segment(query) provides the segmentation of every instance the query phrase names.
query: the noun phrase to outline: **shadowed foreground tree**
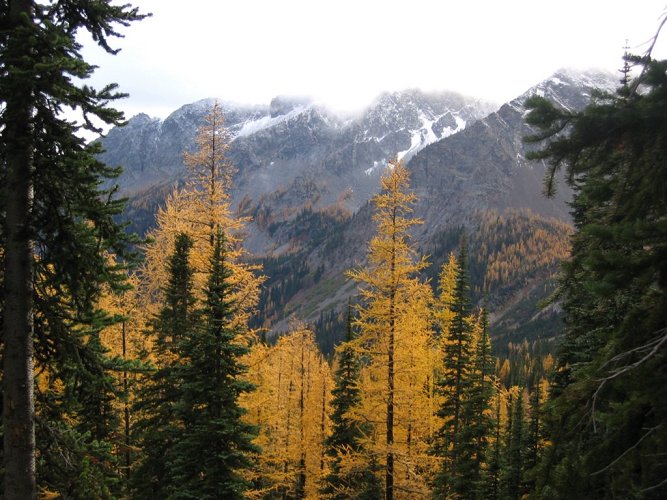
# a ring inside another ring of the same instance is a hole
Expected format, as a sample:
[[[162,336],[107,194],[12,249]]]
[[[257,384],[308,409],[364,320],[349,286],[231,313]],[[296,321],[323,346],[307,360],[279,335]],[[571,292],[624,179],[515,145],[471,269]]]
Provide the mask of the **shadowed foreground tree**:
[[[122,255],[125,236],[111,216],[120,213],[121,205],[111,199],[111,193],[100,190],[100,181],[118,174],[95,160],[98,149],[75,135],[80,128],[96,131],[90,120],[93,116],[108,124],[119,124],[123,115],[107,106],[108,102],[123,96],[111,84],[99,91],[74,82],[89,77],[95,68],[82,59],[76,35],[86,30],[103,50],[114,53],[107,41],[119,35],[115,28],[143,18],[131,5],[111,5],[110,1],[53,1],[11,0],[0,3],[0,106],[1,152],[0,177],[3,188],[1,233],[4,262],[2,302],[4,347],[3,358],[4,498],[32,498],[36,494],[34,418],[36,410],[44,436],[37,441],[40,454],[39,484],[65,494],[74,487],[71,478],[112,473],[97,446],[108,439],[114,423],[101,421],[107,397],[113,397],[98,333],[106,319],[94,308],[103,282],[119,287],[122,270],[109,265],[103,256],[106,251]],[[38,374],[48,368],[48,388],[60,386],[63,390],[40,393],[35,403],[33,388],[35,359]],[[63,118],[62,112],[73,107],[83,115],[82,127]],[[67,456],[67,463],[54,464],[50,461],[55,457]],[[88,425],[88,415],[96,416],[96,425]],[[71,417],[67,424],[63,412]]]
[[[555,172],[563,166],[575,194],[572,206],[576,232],[572,239],[572,258],[566,263],[560,284],[565,314],[565,335],[560,348],[556,377],[548,409],[548,433],[552,444],[546,450],[536,487],[541,498],[557,498],[565,494],[579,498],[658,498],[667,494],[667,387],[667,305],[667,61],[653,61],[647,57],[639,59],[644,69],[637,79],[622,86],[617,95],[600,95],[582,113],[565,112],[539,96],[527,100],[528,122],[540,130],[530,141],[548,140],[545,147],[531,156],[550,161],[551,169],[547,182],[547,194],[553,193]]]

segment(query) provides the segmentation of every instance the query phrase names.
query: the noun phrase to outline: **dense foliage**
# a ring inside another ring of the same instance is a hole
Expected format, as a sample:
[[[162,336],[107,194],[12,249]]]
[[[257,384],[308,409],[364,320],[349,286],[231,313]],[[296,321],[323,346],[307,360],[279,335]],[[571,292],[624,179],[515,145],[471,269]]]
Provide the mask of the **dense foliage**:
[[[230,199],[234,169],[225,156],[230,144],[218,102],[196,134],[196,149],[184,154],[188,182],[171,190],[143,247],[145,261],[131,273],[130,239],[116,220],[122,209],[107,181],[118,173],[95,159],[99,150],[76,136],[79,129],[94,130],[91,118],[118,125],[123,117],[106,104],[120,96],[112,85],[98,91],[73,83],[94,71],[81,57],[75,35],[83,29],[107,52],[116,28],[144,17],[130,6],[113,6],[111,2],[10,0],[0,3],[0,216],[0,320],[3,326],[3,498],[405,498],[663,498],[667,490],[667,399],[665,351],[667,333],[667,61],[628,57],[643,69],[633,81],[626,66],[618,94],[599,94],[581,113],[562,109],[540,97],[529,98],[527,120],[537,131],[530,140],[544,144],[531,157],[551,162],[545,192],[553,194],[560,167],[575,194],[572,204],[573,227],[523,211],[476,213],[472,227],[443,230],[428,253],[416,248],[409,168],[391,159],[365,214],[376,226],[365,259],[344,275],[326,260],[334,254],[343,263],[349,256],[343,229],[355,219],[338,205],[315,211],[309,202],[288,221],[276,223],[268,209],[251,210],[247,198],[235,215]],[[558,333],[552,315],[541,324],[543,339],[527,339],[512,310],[498,311],[492,328],[486,308],[523,288],[532,315],[537,302],[555,290],[549,310],[563,307],[566,319],[555,360],[549,353]],[[289,253],[253,264],[243,245],[245,215],[253,215],[260,226],[291,244]],[[267,340],[266,330],[297,300],[317,322],[315,331],[293,318],[285,333]],[[349,279],[357,294],[346,315],[322,306]],[[536,291],[530,284],[552,278],[563,259],[566,265],[556,284]],[[83,126],[63,118],[63,111],[79,111]],[[315,183],[303,183],[304,197],[317,196]],[[321,261],[303,259],[307,245]],[[492,356],[491,337],[502,346]]]
[[[102,181],[118,174],[117,170],[105,166],[96,159],[99,149],[76,135],[79,130],[97,131],[93,123],[96,118],[107,124],[121,124],[122,114],[107,106],[109,102],[124,96],[111,84],[98,91],[82,83],[95,69],[81,57],[77,34],[87,31],[102,49],[112,54],[111,39],[121,35],[115,30],[143,17],[129,5],[113,5],[109,2],[67,1],[43,2],[11,0],[0,3],[0,121],[0,183],[2,187],[0,237],[4,267],[2,297],[4,351],[3,355],[5,464],[4,484],[6,498],[33,497],[38,489],[66,496],[84,493],[104,498],[120,490],[111,449],[118,422],[110,403],[120,396],[110,376],[119,366],[100,343],[100,331],[114,320],[96,306],[105,286],[119,291],[126,276],[123,266],[108,258],[112,254],[128,257],[124,249],[128,238],[114,217],[122,211],[122,202],[113,199],[113,192],[99,188]],[[80,113],[79,124],[64,117],[69,109]]]
[[[537,486],[541,496],[557,498],[563,490],[577,497],[655,498],[665,496],[667,469],[663,459],[667,440],[667,406],[665,349],[667,331],[667,61],[641,60],[643,71],[634,82],[627,81],[616,95],[601,95],[580,114],[565,111],[538,97],[529,100],[528,121],[540,130],[531,140],[548,140],[546,146],[532,156],[551,161],[551,173],[546,182],[547,195],[553,192],[556,171],[564,166],[568,182],[574,189],[573,214],[576,231],[572,239],[572,258],[567,262],[560,286],[566,315],[565,337],[560,346],[555,383],[549,407],[550,445]]]

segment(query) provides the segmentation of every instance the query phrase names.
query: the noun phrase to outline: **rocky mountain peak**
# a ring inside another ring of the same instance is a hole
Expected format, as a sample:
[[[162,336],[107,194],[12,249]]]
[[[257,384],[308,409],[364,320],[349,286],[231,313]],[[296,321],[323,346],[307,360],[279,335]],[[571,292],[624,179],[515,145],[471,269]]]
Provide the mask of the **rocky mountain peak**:
[[[618,88],[618,76],[610,72],[589,70],[584,72],[568,68],[557,70],[553,75],[529,89],[510,103],[513,106],[522,108],[527,98],[533,95],[538,95],[546,98],[566,109],[573,111],[581,109],[588,103],[594,90],[612,93]]]
[[[490,208],[501,210],[518,204],[544,215],[567,218],[567,189],[558,200],[542,200],[540,188],[544,167],[525,160],[526,148],[522,140],[530,131],[525,128],[523,103],[528,95],[541,94],[571,109],[581,109],[589,100],[593,87],[614,88],[615,78],[589,72],[584,74],[563,70],[498,109],[487,103],[451,92],[426,92],[415,89],[383,93],[360,114],[344,119],[304,97],[278,96],[265,106],[248,106],[221,101],[232,143],[228,155],[237,168],[232,206],[243,206],[244,213],[256,217],[260,213],[263,226],[253,225],[250,230],[256,243],[250,250],[259,253],[267,253],[286,244],[279,233],[267,230],[295,219],[305,205],[315,211],[334,206],[352,212],[359,210],[378,189],[378,179],[390,158],[396,156],[411,163],[416,191],[423,200],[422,219],[437,221],[436,214],[446,214],[449,219],[464,222],[465,213]],[[124,128],[113,129],[102,143],[108,151],[101,157],[107,164],[124,166],[125,171],[119,181],[123,194],[141,196],[152,186],[176,183],[184,177],[183,152],[192,148],[195,135],[214,99],[206,99],[182,107],[163,121],[137,116]],[[423,227],[428,233],[436,229],[429,222]]]

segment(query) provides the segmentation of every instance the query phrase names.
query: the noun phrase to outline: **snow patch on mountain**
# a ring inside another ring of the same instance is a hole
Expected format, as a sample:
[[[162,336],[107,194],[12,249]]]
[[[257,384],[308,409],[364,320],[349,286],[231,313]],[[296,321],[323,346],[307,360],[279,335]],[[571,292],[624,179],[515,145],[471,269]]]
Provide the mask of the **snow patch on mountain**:
[[[382,170],[386,167],[387,163],[386,159],[381,160],[373,162],[373,166],[369,168],[364,171],[366,175],[371,176],[372,174],[378,170],[382,169]]]
[[[508,104],[516,109],[523,109],[524,102],[533,95],[543,97],[555,103],[562,108],[571,111],[582,108],[588,101],[593,90],[614,94],[618,86],[618,78],[613,73],[596,71],[578,71],[566,68],[558,71],[549,78],[532,87],[520,96]]]
[[[233,138],[249,136],[258,132],[272,127],[280,123],[288,121],[305,111],[306,106],[298,106],[287,113],[276,116],[267,115],[257,119],[251,119],[244,122],[240,127],[238,131],[234,133]]]
[[[398,160],[408,159],[423,149],[427,146],[462,130],[466,127],[466,121],[457,114],[452,113],[452,117],[455,119],[456,127],[444,127],[438,136],[432,128],[440,119],[451,113],[445,113],[430,119],[421,111],[420,118],[422,124],[421,128],[411,131],[411,146],[406,150],[397,153]]]

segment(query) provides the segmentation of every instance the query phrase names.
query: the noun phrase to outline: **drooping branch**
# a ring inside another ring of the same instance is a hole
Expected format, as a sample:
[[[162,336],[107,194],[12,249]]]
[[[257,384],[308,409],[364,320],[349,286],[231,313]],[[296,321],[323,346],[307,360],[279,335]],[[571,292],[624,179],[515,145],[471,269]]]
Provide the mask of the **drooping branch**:
[[[594,429],[595,431],[595,408],[597,399],[602,390],[608,382],[640,366],[657,354],[660,349],[667,341],[667,328],[663,328],[655,332],[658,336],[649,342],[628,351],[623,352],[612,358],[603,365],[602,368],[620,361],[634,354],[648,352],[641,358],[635,362],[618,368],[613,370],[610,375],[598,380],[600,382],[592,398],[592,405],[591,416],[593,420]]]
[[[667,11],[661,15],[662,19],[654,36],[652,37],[650,45],[642,58],[643,62],[642,70],[639,76],[635,79],[630,87],[629,95],[635,95],[639,87],[643,81],[649,66],[651,59],[652,52],[656,44],[662,29],[667,22]]]
[[[656,430],[660,429],[661,425],[659,425],[649,429],[636,443],[627,449],[613,461],[603,468],[590,474],[593,476],[600,474],[613,467],[617,463],[625,456],[631,451],[637,448],[644,439],[645,439]]]

